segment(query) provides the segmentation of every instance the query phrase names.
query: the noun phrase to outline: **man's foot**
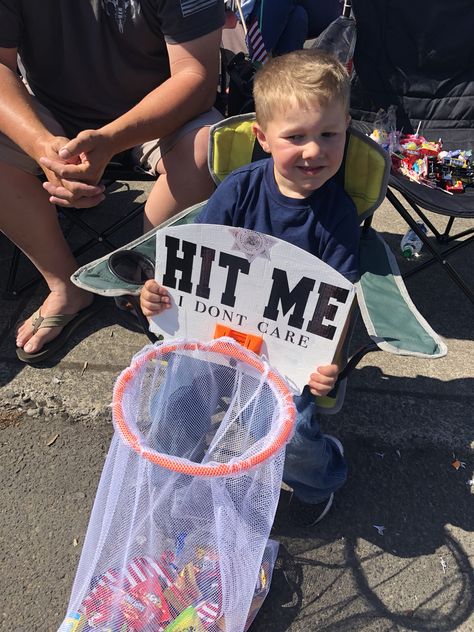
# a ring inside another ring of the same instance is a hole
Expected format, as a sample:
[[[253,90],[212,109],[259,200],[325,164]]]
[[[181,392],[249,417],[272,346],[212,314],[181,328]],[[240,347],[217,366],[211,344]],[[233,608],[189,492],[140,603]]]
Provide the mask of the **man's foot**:
[[[43,318],[60,314],[69,315],[76,314],[91,304],[93,300],[94,296],[89,293],[74,287],[73,289],[68,289],[63,292],[51,292],[42,305],[40,309],[40,313]],[[18,348],[22,349],[27,353],[37,353],[49,342],[58,337],[63,328],[61,327],[43,327],[35,331],[33,324],[33,315],[22,323],[17,331],[16,344]]]

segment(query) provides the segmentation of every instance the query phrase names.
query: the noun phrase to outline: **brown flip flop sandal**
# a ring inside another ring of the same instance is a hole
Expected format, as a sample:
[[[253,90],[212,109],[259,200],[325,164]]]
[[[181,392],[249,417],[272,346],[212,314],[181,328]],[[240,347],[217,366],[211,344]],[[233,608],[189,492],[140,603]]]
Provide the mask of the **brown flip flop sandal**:
[[[38,363],[47,360],[58,352],[66,343],[74,331],[89,318],[103,307],[104,302],[98,299],[94,298],[91,304],[87,307],[72,315],[57,315],[42,317],[39,308],[32,316],[32,324],[33,334],[42,328],[49,327],[64,327],[56,338],[46,343],[39,351],[30,353],[19,347],[16,350],[17,357],[23,362],[30,364]]]

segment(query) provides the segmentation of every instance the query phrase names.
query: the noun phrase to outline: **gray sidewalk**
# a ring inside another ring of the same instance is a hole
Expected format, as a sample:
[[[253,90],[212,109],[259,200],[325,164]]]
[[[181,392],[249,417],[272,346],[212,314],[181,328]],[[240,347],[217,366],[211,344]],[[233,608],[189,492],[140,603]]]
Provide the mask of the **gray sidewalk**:
[[[474,308],[437,265],[406,281],[415,304],[448,345],[448,356],[432,361],[375,353],[368,355],[352,375],[343,412],[324,421],[324,430],[342,438],[350,467],[349,482],[337,496],[333,510],[321,524],[310,530],[295,529],[288,519],[287,498],[282,496],[273,535],[281,546],[270,594],[251,629],[255,632],[437,631],[474,631],[474,515],[473,498]],[[60,360],[46,367],[27,367],[18,362],[14,351],[14,322],[29,315],[41,302],[45,288],[38,286],[15,301],[0,300],[0,467],[2,486],[0,497],[0,629],[10,632],[55,631],[64,616],[95,493],[112,433],[109,404],[115,378],[148,339],[121,326],[112,301],[77,333]],[[142,184],[130,183],[130,189],[113,192],[99,211],[104,222],[144,197]],[[396,251],[405,226],[386,203],[375,214],[374,224]],[[472,280],[474,247],[453,257],[468,279]],[[0,285],[4,285],[10,247],[0,235]],[[135,225],[120,236],[123,243],[133,238],[140,227]],[[356,332],[356,343],[367,339],[361,326]],[[453,455],[466,465],[456,470],[452,465]],[[84,261],[103,255],[99,249],[86,256]]]

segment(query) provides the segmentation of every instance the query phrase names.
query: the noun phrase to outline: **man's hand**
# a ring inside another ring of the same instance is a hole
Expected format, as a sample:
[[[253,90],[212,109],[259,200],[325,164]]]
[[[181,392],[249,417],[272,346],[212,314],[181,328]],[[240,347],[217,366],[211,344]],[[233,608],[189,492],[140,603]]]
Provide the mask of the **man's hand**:
[[[89,208],[95,206],[104,199],[104,187],[101,185],[89,184],[79,179],[67,178],[61,175],[62,168],[68,167],[67,161],[59,156],[61,149],[70,142],[68,138],[55,136],[49,142],[43,143],[39,153],[43,154],[38,161],[48,179],[43,185],[44,189],[50,194],[49,202],[65,207],[84,208]]]
[[[339,365],[334,364],[318,367],[317,371],[311,374],[308,384],[310,388],[311,393],[316,396],[326,396],[334,387],[339,374]]]
[[[99,182],[108,163],[113,154],[104,136],[99,131],[87,130],[79,133],[75,139],[70,140],[56,137],[53,144],[46,148],[45,154],[40,158],[39,162],[48,178],[48,182],[43,185],[50,195],[50,201],[61,206],[73,206],[77,208],[85,208],[94,206],[104,199],[104,187]]]
[[[154,315],[159,315],[162,311],[171,307],[171,300],[168,292],[164,287],[160,285],[153,279],[146,281],[140,293],[140,305],[143,312],[146,317],[149,318]]]

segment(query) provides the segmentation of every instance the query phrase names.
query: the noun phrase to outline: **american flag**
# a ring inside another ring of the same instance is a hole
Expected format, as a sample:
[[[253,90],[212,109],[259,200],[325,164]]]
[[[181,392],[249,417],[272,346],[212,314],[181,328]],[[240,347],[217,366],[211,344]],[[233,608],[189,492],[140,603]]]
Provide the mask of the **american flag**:
[[[249,22],[247,30],[246,41],[250,57],[253,61],[263,64],[268,60],[268,56],[258,22],[257,18],[255,17]]]

